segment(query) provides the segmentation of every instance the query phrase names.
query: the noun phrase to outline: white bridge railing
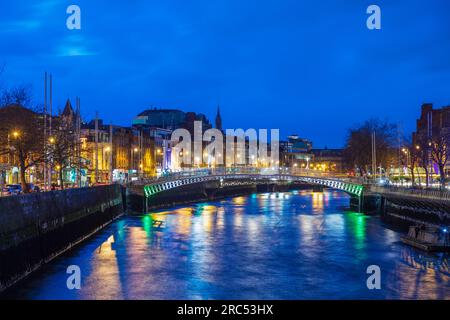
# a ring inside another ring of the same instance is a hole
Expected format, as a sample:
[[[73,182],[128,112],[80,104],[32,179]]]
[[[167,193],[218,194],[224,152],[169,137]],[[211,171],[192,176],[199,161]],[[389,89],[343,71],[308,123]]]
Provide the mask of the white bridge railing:
[[[145,195],[148,197],[163,191],[176,188],[185,185],[210,181],[220,181],[221,185],[224,180],[246,180],[255,183],[265,183],[269,180],[273,181],[300,182],[320,185],[342,190],[357,196],[361,196],[363,191],[363,186],[353,182],[346,178],[340,178],[326,173],[309,170],[293,170],[281,168],[276,169],[244,168],[217,168],[215,169],[206,169],[192,170],[172,173],[160,178],[146,181],[144,188]]]
[[[276,168],[264,168],[242,167],[222,167],[218,168],[201,168],[183,169],[182,171],[170,172],[156,178],[144,178],[134,183],[135,184],[149,184],[159,182],[176,180],[180,178],[219,175],[251,174],[262,175],[275,175],[279,174],[286,175],[316,177],[325,177],[337,179],[350,182],[359,183],[359,179],[358,181],[345,175],[315,170],[296,168],[286,168],[282,167]]]

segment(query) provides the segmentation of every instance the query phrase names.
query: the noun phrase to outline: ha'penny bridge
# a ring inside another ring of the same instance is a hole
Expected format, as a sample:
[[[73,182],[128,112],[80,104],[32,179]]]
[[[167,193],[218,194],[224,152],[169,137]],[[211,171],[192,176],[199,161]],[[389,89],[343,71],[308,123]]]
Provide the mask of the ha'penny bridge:
[[[172,197],[181,197],[187,188],[193,190],[207,189],[213,192],[231,187],[248,186],[258,187],[267,185],[278,186],[286,186],[303,184],[310,186],[319,191],[325,188],[340,190],[350,195],[350,208],[355,211],[367,213],[380,213],[390,218],[403,220],[409,223],[425,223],[440,226],[447,226],[450,222],[450,191],[444,190],[416,189],[388,186],[383,186],[376,182],[371,183],[365,180],[313,170],[280,168],[276,169],[238,168],[217,168],[209,169],[185,170],[142,183],[146,209],[148,209],[148,202],[155,198],[163,197],[165,202]]]
[[[269,185],[288,186],[292,184],[302,184],[319,187],[320,189],[324,187],[343,191],[349,194],[356,209],[360,207],[364,189],[363,184],[351,180],[350,178],[334,176],[323,172],[318,172],[310,170],[290,170],[281,168],[277,169],[235,168],[218,168],[214,169],[203,169],[184,171],[173,173],[158,179],[147,181],[143,188],[144,194],[146,198],[146,206],[148,200],[163,194],[176,194],[178,190],[182,190],[189,186],[201,185],[203,186],[208,185],[212,189],[220,189],[232,186],[254,186]]]

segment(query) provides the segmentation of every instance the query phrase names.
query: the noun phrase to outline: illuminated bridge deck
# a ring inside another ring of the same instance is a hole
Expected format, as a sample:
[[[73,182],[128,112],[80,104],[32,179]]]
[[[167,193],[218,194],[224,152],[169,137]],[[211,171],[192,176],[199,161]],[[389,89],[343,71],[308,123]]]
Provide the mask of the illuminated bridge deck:
[[[304,183],[322,186],[344,191],[354,196],[362,196],[364,188],[363,185],[337,178],[320,176],[284,173],[280,173],[230,172],[224,172],[220,173],[213,171],[200,171],[198,172],[193,172],[188,176],[183,176],[183,174],[179,174],[175,176],[171,176],[157,180],[144,186],[144,192],[146,197],[151,197],[161,192],[192,184],[215,181],[220,182],[220,186],[227,181],[239,181],[251,184],[284,183]]]

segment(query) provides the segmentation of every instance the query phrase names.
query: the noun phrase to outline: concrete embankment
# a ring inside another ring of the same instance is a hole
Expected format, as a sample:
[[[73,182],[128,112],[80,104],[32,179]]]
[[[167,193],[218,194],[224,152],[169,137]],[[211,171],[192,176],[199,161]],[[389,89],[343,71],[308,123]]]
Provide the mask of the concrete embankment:
[[[419,224],[425,224],[431,226],[450,226],[450,203],[442,201],[421,199],[406,197],[385,196],[382,211],[382,218],[386,221],[407,226]]]
[[[376,200],[374,207],[377,212],[381,214],[381,218],[387,222],[406,227],[411,225],[422,224],[433,226],[450,226],[450,193],[433,190],[421,190],[394,188],[372,187],[370,190],[371,197]]]
[[[55,191],[0,198],[0,292],[50,260],[100,229],[123,213],[123,204],[122,189],[120,185],[110,185],[90,188],[71,189],[60,191]]]

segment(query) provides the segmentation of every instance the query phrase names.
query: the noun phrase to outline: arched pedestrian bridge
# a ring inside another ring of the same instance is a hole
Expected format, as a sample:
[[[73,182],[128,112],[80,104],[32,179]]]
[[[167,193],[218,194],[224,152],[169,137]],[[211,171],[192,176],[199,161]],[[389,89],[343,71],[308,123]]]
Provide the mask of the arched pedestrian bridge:
[[[151,197],[161,192],[177,188],[182,186],[205,182],[215,181],[220,183],[220,187],[230,181],[251,184],[284,183],[304,183],[322,186],[344,191],[352,196],[361,197],[364,189],[363,185],[349,181],[350,179],[334,177],[324,173],[320,173],[307,170],[292,171],[284,169],[229,168],[228,168],[222,168],[218,169],[208,169],[184,171],[176,173],[148,182],[144,187],[144,193],[147,198]]]

